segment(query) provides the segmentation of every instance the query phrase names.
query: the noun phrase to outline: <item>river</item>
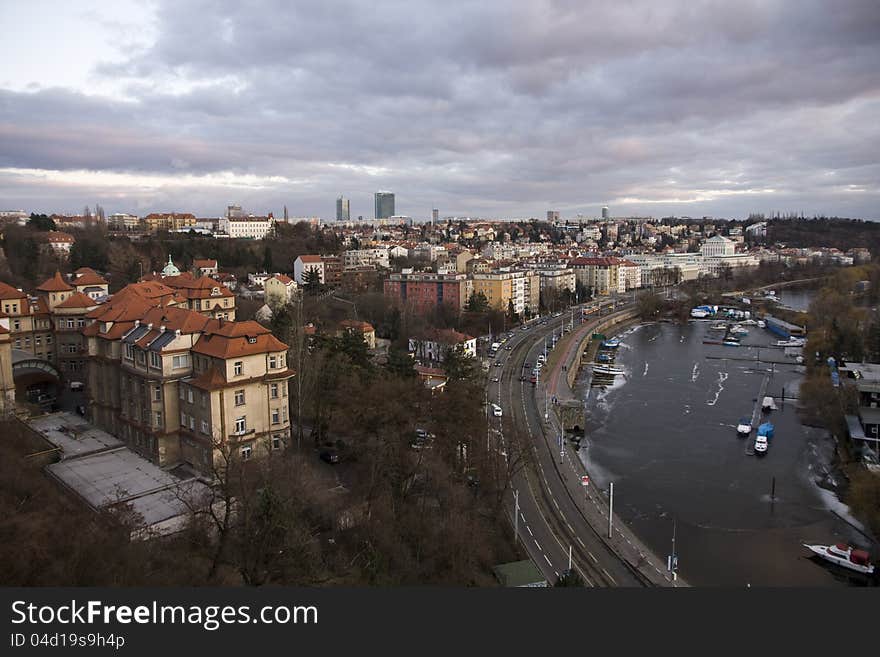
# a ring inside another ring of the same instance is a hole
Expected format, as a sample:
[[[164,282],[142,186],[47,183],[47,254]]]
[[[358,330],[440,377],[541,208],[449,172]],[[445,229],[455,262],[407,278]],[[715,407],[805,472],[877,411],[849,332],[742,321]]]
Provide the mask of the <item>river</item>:
[[[704,339],[719,339],[706,320],[684,324],[646,324],[624,332],[617,361],[627,372],[613,388],[589,389],[583,374],[579,385],[588,409],[587,435],[580,453],[600,489],[607,490],[609,481],[615,481],[614,509],[659,556],[670,555],[674,517],[680,574],[694,585],[753,586],[828,586],[864,583],[858,576],[852,578],[806,558],[802,543],[825,543],[838,540],[870,547],[870,541],[831,510],[846,516],[848,511],[832,493],[816,485],[817,480],[834,477],[830,464],[835,446],[826,431],[800,425],[793,400],[784,402],[771,414],[776,433],[764,458],[745,453],[755,437],[738,438],[735,429],[738,418],[750,415],[769,365],[730,360],[726,358],[754,358],[758,353],[782,360],[782,350],[770,348],[776,337],[753,325],[741,348],[702,344]],[[767,394],[795,396],[801,374],[795,363],[774,366]],[[775,500],[769,493],[775,477]]]

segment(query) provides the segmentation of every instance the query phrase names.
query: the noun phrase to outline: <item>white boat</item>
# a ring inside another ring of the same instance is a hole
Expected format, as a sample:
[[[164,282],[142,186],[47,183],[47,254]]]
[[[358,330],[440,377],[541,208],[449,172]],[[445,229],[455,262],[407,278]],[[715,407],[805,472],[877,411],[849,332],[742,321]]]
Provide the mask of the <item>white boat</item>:
[[[624,370],[619,368],[602,365],[597,365],[593,367],[593,372],[597,374],[613,375],[622,375],[626,372]]]
[[[768,449],[769,444],[768,439],[766,435],[758,435],[755,440],[754,449],[755,453],[762,456],[766,454]]]
[[[875,566],[871,564],[869,554],[865,551],[857,549],[843,543],[839,543],[834,545],[816,545],[802,544],[816,555],[828,561],[861,573],[868,574],[873,574]]]
[[[765,412],[772,410],[777,410],[777,407],[775,406],[775,402],[772,396],[765,396],[762,401],[762,410]]]
[[[755,320],[751,319],[746,319],[741,322],[742,325],[746,326],[754,326],[758,324],[759,323]]]
[[[727,325],[723,322],[717,322],[712,324],[709,328],[710,330],[714,330],[723,331],[727,329]]]
[[[751,418],[747,417],[744,417],[739,420],[736,430],[739,436],[749,436],[752,430]]]
[[[801,338],[790,338],[786,340],[780,340],[776,341],[776,347],[803,347],[805,344],[805,340]]]
[[[757,320],[757,324],[758,328],[766,328],[766,322],[763,320]]]
[[[738,324],[731,327],[730,332],[736,335],[748,335],[749,331],[742,326]]]
[[[708,311],[697,308],[693,308],[690,313],[691,317],[699,319],[703,319],[709,316],[710,314]]]

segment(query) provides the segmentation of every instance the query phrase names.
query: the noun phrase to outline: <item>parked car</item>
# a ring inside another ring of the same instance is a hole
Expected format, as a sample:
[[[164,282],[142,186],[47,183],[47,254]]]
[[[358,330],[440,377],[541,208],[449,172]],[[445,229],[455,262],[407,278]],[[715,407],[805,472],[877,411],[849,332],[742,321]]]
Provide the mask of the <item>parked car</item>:
[[[329,464],[336,464],[340,462],[340,456],[337,450],[332,448],[325,448],[320,451],[319,456],[322,460]]]
[[[84,389],[84,383],[80,381],[69,381],[69,389],[72,391],[80,391]]]

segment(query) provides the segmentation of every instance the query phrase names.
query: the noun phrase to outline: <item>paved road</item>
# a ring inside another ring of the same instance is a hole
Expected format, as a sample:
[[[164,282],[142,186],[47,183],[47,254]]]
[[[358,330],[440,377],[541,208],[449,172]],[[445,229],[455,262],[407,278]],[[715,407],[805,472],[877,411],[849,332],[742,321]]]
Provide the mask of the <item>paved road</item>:
[[[503,422],[495,424],[502,431],[497,434],[502,449],[511,452],[508,462],[513,488],[519,491],[519,535],[530,555],[551,582],[570,564],[586,584],[592,586],[687,586],[683,580],[671,581],[665,571],[665,563],[650,552],[614,513],[614,527],[609,539],[607,493],[598,491],[593,486],[581,487],[580,479],[586,472],[574,448],[562,442],[553,408],[548,402],[558,390],[561,397],[576,398],[567,383],[563,364],[570,364],[581,337],[593,331],[599,317],[611,314],[611,301],[605,301],[601,309],[583,324],[574,323],[574,333],[565,335],[551,356],[549,335],[561,336],[560,326],[572,320],[568,314],[523,331],[517,330],[497,358],[504,367],[491,369],[490,378],[502,373],[500,384],[490,385],[491,400],[504,408]],[[528,378],[537,357],[544,349],[546,338],[549,365],[541,370],[548,381],[539,381],[537,386],[519,380],[522,373]],[[517,455],[516,445],[523,445],[524,451]],[[618,311],[627,306],[617,303]]]
[[[530,375],[530,368],[524,368],[524,362],[533,365],[544,348],[544,339],[555,331],[558,335],[563,322],[570,323],[570,315],[566,314],[524,331],[517,328],[513,337],[504,344],[497,358],[504,365],[500,368],[490,367],[490,378],[496,377],[501,369],[501,382],[489,385],[489,400],[502,406],[504,415],[495,426],[500,429],[499,440],[508,455],[508,463],[512,471],[512,486],[519,494],[519,536],[528,552],[550,582],[554,582],[569,565],[570,554],[572,567],[588,586],[638,586],[650,584],[646,578],[617,556],[588,521],[581,506],[587,506],[588,497],[581,498],[571,492],[565,476],[573,474],[573,464],[566,464],[573,456],[545,436],[544,410],[536,404],[533,383],[520,380],[521,374]],[[527,451],[517,452],[517,444]]]

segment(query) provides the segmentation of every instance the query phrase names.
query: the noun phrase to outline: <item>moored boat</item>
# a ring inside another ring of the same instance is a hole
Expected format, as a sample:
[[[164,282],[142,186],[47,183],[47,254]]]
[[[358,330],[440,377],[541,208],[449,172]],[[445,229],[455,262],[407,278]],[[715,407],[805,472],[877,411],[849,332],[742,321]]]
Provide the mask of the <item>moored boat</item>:
[[[615,376],[624,374],[625,372],[623,369],[609,366],[601,365],[597,365],[593,367],[593,372],[599,374],[610,375]]]
[[[709,328],[711,330],[723,331],[727,329],[727,325],[723,322],[717,322],[712,324]]]
[[[873,574],[874,570],[874,566],[870,561],[870,556],[867,552],[842,543],[838,543],[834,545],[818,545],[802,544],[816,555],[827,561],[864,574]]]
[[[620,340],[617,338],[611,338],[613,339],[603,341],[600,346],[603,349],[617,349],[620,345]]]

